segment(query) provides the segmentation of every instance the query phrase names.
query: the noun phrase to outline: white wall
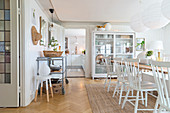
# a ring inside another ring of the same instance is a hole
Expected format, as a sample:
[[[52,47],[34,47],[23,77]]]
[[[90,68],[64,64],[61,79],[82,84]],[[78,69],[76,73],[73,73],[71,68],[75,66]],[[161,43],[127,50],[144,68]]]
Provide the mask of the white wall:
[[[166,54],[170,55],[170,24],[169,24],[160,30],[164,31],[163,32],[163,38],[160,39],[162,40],[163,39],[164,50],[165,54]]]
[[[22,23],[24,23],[22,27],[23,27],[22,31],[23,35],[23,55],[24,59],[23,66],[23,73],[22,90],[24,90],[23,97],[23,106],[27,106],[31,102],[34,97],[35,93],[35,78],[37,71],[37,69],[36,58],[40,56],[40,52],[44,49],[44,47],[39,45],[33,45],[32,41],[31,32],[31,27],[34,25],[39,33],[39,16],[43,16],[41,17],[48,21],[50,21],[49,20],[43,12],[38,5],[35,0],[23,0],[22,3],[22,19],[23,17]],[[32,8],[35,9],[36,15],[36,25],[32,24],[31,17]]]
[[[44,12],[39,6],[35,0],[22,0],[22,5],[21,9],[22,13],[22,32],[21,30],[22,36],[21,45],[22,57],[23,63],[21,67],[22,75],[24,75],[20,78],[23,80],[21,84],[21,88],[23,93],[22,96],[22,106],[26,106],[29,105],[34,98],[35,94],[36,87],[35,86],[36,84],[35,77],[37,74],[37,64],[36,60],[38,56],[39,58],[42,52],[45,48],[43,46],[37,45],[33,45],[32,41],[31,32],[31,27],[34,25],[39,33],[40,24],[39,23],[39,17],[42,16],[42,18],[48,21],[52,20],[48,18]],[[63,27],[59,26],[57,27],[63,28],[63,29],[58,29],[56,38],[62,43],[60,44],[64,44],[64,41],[60,38],[63,37],[64,39],[64,29]],[[33,24],[31,18],[32,13],[32,9],[35,9],[36,19],[36,25]],[[54,25],[56,26],[58,25]]]

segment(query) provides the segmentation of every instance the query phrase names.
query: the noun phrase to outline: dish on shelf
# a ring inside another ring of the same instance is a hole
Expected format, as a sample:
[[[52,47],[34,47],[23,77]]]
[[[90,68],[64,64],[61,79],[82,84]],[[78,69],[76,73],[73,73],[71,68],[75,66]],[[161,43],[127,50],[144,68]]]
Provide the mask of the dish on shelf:
[[[97,28],[98,31],[105,31],[105,28]]]

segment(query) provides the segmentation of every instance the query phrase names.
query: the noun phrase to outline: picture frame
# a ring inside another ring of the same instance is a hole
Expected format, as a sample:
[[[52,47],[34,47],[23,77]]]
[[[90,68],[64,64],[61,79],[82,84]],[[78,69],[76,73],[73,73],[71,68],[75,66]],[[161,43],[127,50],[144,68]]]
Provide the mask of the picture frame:
[[[144,38],[136,38],[136,46],[135,44],[136,51],[144,51],[146,48],[146,39]],[[144,45],[143,43],[144,40]]]

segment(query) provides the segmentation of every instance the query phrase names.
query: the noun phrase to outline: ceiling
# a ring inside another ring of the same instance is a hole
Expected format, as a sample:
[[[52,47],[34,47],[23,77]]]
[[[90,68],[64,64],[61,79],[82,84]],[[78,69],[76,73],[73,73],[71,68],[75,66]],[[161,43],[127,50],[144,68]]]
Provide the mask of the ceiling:
[[[120,22],[118,23],[125,22],[129,22],[131,17],[136,13],[139,12],[146,7],[151,4],[157,1],[161,1],[159,0],[37,0],[41,4],[44,9],[48,11],[49,7],[49,2],[51,5],[51,7],[54,7],[57,17],[56,15],[55,19],[58,20],[65,22]],[[139,1],[140,1],[142,2],[140,3]]]

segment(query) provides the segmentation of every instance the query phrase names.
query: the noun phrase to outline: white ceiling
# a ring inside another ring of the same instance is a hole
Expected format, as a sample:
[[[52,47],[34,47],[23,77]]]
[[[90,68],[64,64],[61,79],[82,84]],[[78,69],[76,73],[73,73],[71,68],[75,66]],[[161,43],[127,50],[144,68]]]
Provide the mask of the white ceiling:
[[[46,0],[46,2],[52,1],[51,2],[54,8],[59,19],[59,20],[64,21],[66,21],[71,22],[69,21],[78,22],[129,22],[131,17],[136,13],[140,11],[149,5],[157,1],[161,1],[159,0],[141,0],[142,1],[141,5],[139,2],[140,0],[51,0]],[[45,9],[45,0],[38,0],[43,6]]]
[[[82,36],[85,36],[86,34],[86,30],[84,29],[65,29],[65,36],[68,37]]]

